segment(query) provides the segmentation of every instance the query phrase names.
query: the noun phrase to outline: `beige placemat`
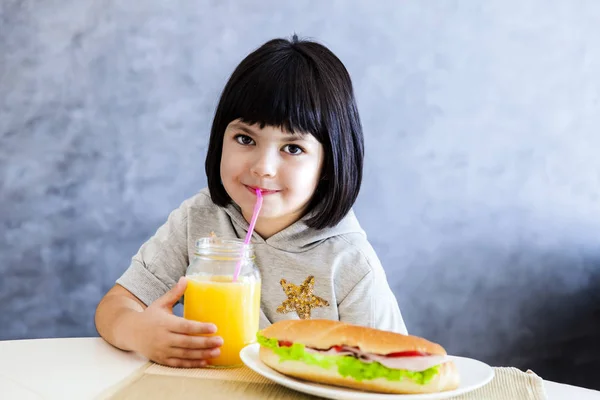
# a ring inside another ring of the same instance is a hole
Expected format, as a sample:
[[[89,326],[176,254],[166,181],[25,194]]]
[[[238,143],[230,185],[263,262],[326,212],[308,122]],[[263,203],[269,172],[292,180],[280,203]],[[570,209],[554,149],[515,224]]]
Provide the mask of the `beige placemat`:
[[[547,400],[547,397],[542,379],[532,371],[523,372],[517,368],[507,367],[494,367],[495,375],[491,382],[479,389],[461,396],[454,397],[453,400],[536,400]]]
[[[122,381],[99,395],[95,400],[162,400],[166,399],[189,400],[207,399],[216,400],[234,400],[238,399],[259,400],[288,399],[293,400],[310,400],[319,398],[288,389],[265,378],[246,367],[226,369],[195,369],[173,368],[151,363],[147,363]]]
[[[157,400],[161,399],[196,400],[202,398],[219,400],[248,399],[289,399],[294,400],[319,398],[288,389],[270,381],[246,367],[230,369],[179,369],[148,363],[121,382],[100,395],[96,400]],[[495,367],[495,378],[487,385],[470,393],[452,398],[456,400],[547,400],[542,379],[532,371],[523,372],[515,368]]]

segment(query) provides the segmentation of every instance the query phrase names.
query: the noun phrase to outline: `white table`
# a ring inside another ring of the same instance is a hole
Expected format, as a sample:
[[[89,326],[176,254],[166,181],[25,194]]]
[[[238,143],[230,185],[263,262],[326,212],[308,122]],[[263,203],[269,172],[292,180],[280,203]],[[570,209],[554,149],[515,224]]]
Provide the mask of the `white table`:
[[[138,355],[117,350],[99,338],[68,338],[7,341],[0,341],[0,399],[5,400],[20,399],[18,400],[92,399],[106,389],[119,381],[144,364],[147,360]],[[544,381],[549,400],[575,399],[580,400],[600,400],[600,392],[553,382]]]

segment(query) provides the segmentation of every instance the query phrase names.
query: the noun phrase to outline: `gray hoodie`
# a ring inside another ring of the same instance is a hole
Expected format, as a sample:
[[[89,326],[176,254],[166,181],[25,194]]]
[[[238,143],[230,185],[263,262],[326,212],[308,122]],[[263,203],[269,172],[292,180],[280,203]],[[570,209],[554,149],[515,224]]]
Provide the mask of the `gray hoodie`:
[[[406,328],[396,300],[387,282],[383,268],[352,210],[336,227],[319,230],[307,227],[304,218],[265,240],[255,233],[252,238],[257,264],[261,273],[261,329],[279,320],[300,318],[295,309],[285,313],[276,310],[288,298],[281,282],[283,278],[288,284],[300,286],[312,276],[314,280],[313,294],[326,301],[329,305],[312,308],[310,318],[337,320],[407,334]],[[138,251],[129,267],[116,282],[148,305],[168,291],[186,272],[187,267],[194,256],[196,239],[215,233],[220,238],[245,238],[249,225],[242,215],[238,206],[233,203],[226,207],[217,206],[212,202],[208,189],[204,189],[184,202],[171,213],[167,221]]]

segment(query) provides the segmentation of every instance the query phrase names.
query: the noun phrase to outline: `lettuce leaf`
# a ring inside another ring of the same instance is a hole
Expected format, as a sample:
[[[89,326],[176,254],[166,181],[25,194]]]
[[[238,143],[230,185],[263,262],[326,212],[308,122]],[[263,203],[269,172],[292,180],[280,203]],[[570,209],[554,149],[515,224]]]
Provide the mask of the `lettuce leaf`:
[[[311,353],[305,351],[305,346],[299,343],[295,343],[288,347],[284,346],[280,347],[277,339],[273,338],[269,339],[257,333],[257,340],[259,344],[270,349],[280,357],[280,362],[289,361],[302,361],[309,365],[313,365],[326,369],[337,367],[339,374],[345,377],[350,377],[358,381],[384,378],[390,381],[400,381],[404,379],[409,379],[418,384],[424,385],[433,379],[439,370],[439,366],[435,366],[423,371],[413,371],[397,369],[391,369],[377,362],[366,363],[353,356],[345,355],[341,356],[323,355]]]

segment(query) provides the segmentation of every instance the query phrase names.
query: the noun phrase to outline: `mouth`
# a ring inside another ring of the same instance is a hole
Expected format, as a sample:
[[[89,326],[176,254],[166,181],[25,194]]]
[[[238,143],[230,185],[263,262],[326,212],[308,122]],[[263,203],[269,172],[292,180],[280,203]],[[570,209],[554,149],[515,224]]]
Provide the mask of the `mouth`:
[[[252,194],[256,195],[256,190],[258,189],[260,190],[262,195],[265,196],[273,194],[280,192],[280,190],[266,189],[267,188],[258,187],[254,186],[244,185]]]

